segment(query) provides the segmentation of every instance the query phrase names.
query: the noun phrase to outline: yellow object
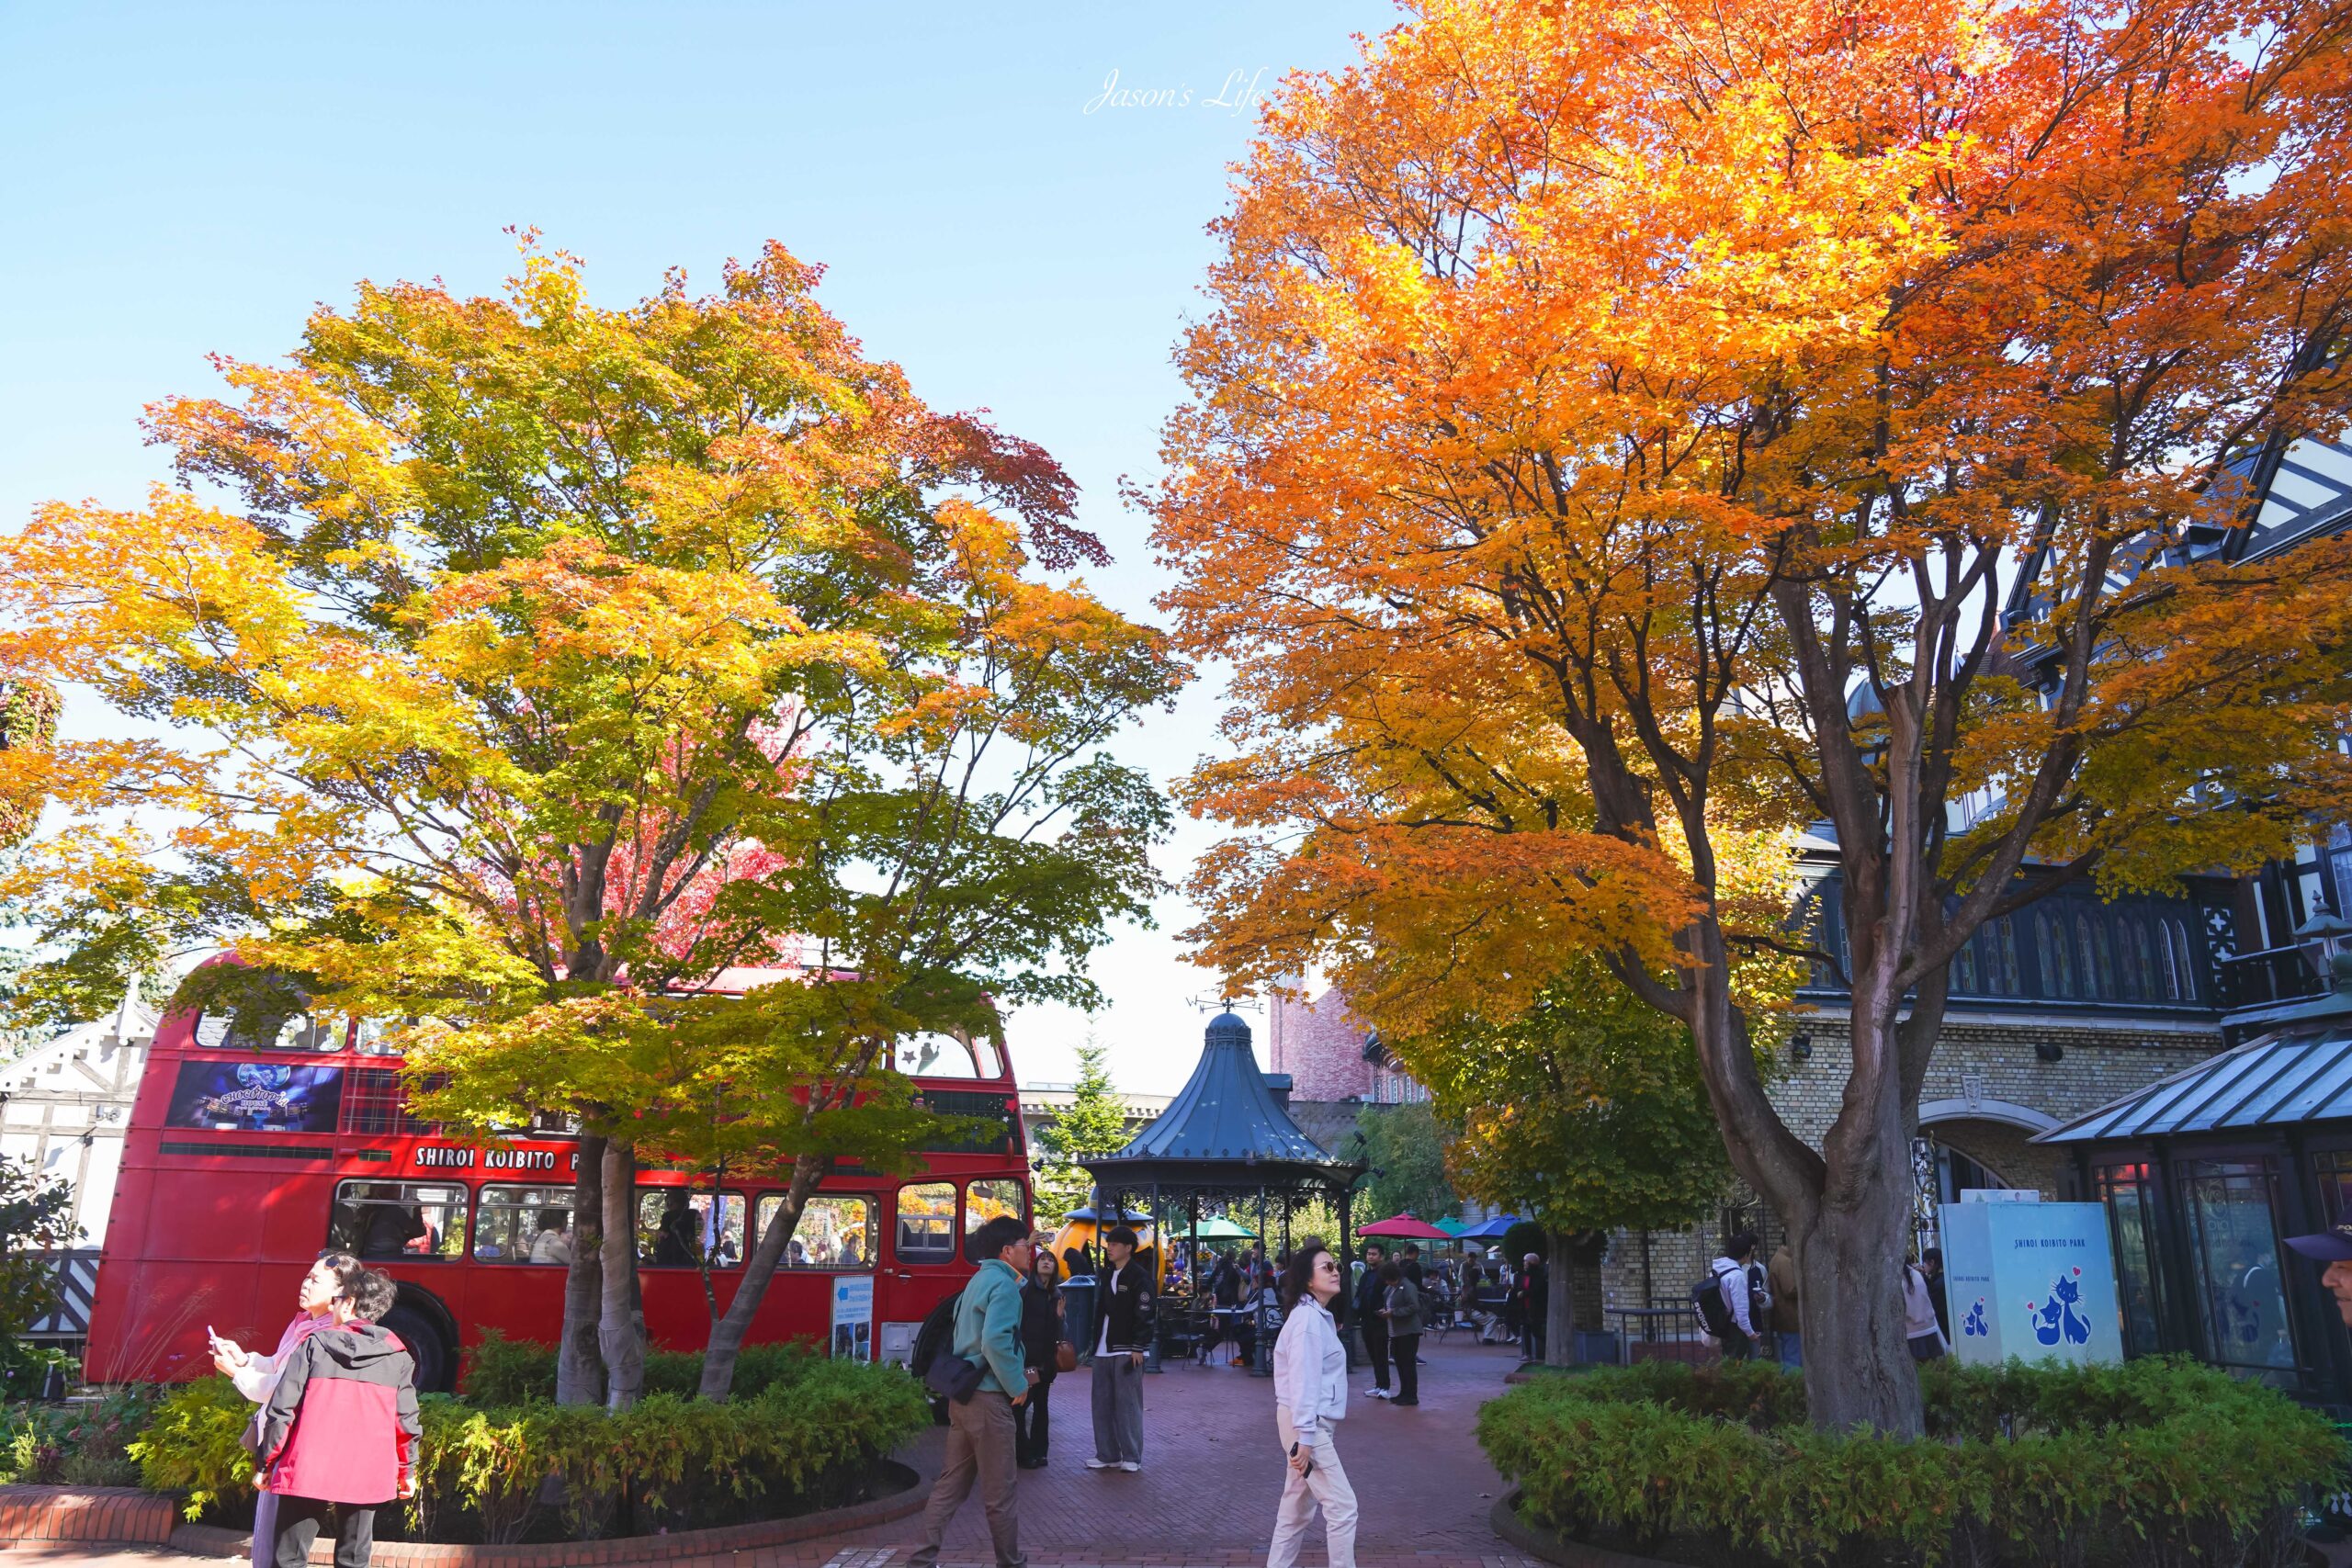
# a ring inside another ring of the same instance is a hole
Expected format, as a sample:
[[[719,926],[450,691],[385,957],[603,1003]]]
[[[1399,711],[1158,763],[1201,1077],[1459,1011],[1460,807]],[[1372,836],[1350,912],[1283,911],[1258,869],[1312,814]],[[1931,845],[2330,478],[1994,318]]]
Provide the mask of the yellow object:
[[[1101,1253],[1098,1223],[1091,1219],[1074,1218],[1065,1222],[1061,1229],[1055,1234],[1051,1245],[1060,1279],[1068,1280],[1069,1270],[1065,1254],[1071,1247],[1092,1249],[1099,1259]],[[1164,1285],[1168,1265],[1165,1251],[1157,1246],[1155,1227],[1148,1222],[1129,1222],[1128,1226],[1137,1236],[1139,1248],[1150,1250],[1154,1258],[1155,1280]]]

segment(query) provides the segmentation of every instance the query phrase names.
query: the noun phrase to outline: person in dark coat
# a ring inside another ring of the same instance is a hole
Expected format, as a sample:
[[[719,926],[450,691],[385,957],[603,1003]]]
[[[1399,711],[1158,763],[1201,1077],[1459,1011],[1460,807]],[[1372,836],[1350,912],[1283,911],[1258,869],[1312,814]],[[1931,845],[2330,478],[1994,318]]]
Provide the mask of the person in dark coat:
[[[1366,1354],[1372,1364],[1374,1382],[1369,1397],[1383,1399],[1390,1398],[1390,1344],[1389,1321],[1381,1312],[1386,1291],[1380,1279],[1387,1261],[1385,1247],[1376,1241],[1365,1244],[1363,1270],[1356,1289],[1355,1308],[1361,1325]]]
[[[1057,1268],[1048,1247],[1041,1247],[1034,1258],[1031,1276],[1022,1288],[1021,1337],[1029,1386],[1027,1401],[1016,1408],[1015,1450],[1017,1466],[1038,1470],[1046,1466],[1049,1436],[1048,1394],[1058,1371],[1058,1348],[1063,1337]]]
[[[1523,1359],[1537,1362],[1544,1359],[1549,1301],[1548,1269],[1538,1254],[1528,1253],[1522,1260],[1521,1269],[1513,1288]]]

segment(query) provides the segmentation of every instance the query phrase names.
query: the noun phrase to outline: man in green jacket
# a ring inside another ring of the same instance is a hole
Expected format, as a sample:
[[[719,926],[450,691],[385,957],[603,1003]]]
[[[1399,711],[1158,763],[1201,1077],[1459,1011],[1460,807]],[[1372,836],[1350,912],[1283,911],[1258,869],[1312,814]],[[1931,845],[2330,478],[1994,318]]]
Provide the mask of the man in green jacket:
[[[983,1261],[957,1300],[950,1349],[982,1369],[978,1387],[967,1402],[948,1404],[949,1427],[945,1456],[925,1511],[925,1543],[908,1559],[909,1568],[933,1568],[949,1522],[969,1495],[977,1478],[999,1568],[1023,1568],[1026,1561],[1017,1546],[1015,1407],[1026,1401],[1030,1379],[1020,1338],[1021,1287],[1035,1253],[1028,1228],[1019,1217],[1001,1216],[983,1224],[971,1236],[971,1252]]]

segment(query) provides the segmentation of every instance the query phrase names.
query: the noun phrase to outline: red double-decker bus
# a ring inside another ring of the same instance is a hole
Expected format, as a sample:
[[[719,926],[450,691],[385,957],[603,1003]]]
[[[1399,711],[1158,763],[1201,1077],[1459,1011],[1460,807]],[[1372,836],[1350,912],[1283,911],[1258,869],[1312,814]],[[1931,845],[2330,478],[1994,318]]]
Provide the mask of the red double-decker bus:
[[[344,1246],[399,1281],[399,1302],[386,1324],[415,1350],[420,1387],[452,1387],[461,1348],[492,1328],[513,1338],[552,1342],[560,1333],[577,1156],[575,1140],[553,1122],[482,1145],[407,1114],[396,1057],[379,1046],[372,1028],[292,1002],[267,1012],[179,1013],[160,1025],[137,1095],[97,1280],[85,1370],[92,1382],[175,1380],[209,1371],[208,1327],[249,1346],[271,1346],[293,1311],[297,1283],[322,1247]],[[850,1168],[829,1178],[808,1204],[753,1324],[752,1341],[815,1338],[839,1355],[903,1360],[921,1319],[973,1272],[962,1239],[989,1217],[1031,1212],[1018,1098],[1004,1054],[989,1042],[925,1035],[900,1043],[897,1062],[936,1111],[987,1121],[979,1135],[925,1154],[922,1173],[899,1179]],[[712,1312],[704,1280],[723,1312],[756,1237],[778,1203],[779,1184],[647,1169],[638,1179],[636,1235],[647,1329],[656,1347],[695,1349],[707,1342]],[[712,988],[730,993],[781,976],[773,971],[731,971]]]

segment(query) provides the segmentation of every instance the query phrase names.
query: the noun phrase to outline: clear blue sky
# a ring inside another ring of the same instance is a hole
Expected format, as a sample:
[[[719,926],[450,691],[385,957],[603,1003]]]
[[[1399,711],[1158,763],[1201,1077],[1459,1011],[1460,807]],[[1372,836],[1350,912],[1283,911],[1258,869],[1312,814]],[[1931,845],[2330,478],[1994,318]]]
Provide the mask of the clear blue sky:
[[[1003,427],[1046,445],[1083,486],[1084,518],[1118,557],[1091,581],[1129,613],[1147,614],[1157,581],[1140,518],[1118,505],[1118,478],[1154,471],[1157,424],[1179,396],[1168,355],[1211,252],[1203,227],[1225,204],[1226,167],[1244,148],[1251,114],[1213,106],[1295,68],[1335,68],[1396,15],[1386,0],[1256,5],[723,5],[479,0],[472,4],[33,5],[0,3],[0,141],[8,171],[0,247],[0,525],[13,530],[43,498],[135,502],[164,468],[136,426],[142,403],[212,387],[206,353],[265,359],[287,351],[312,303],[345,301],[356,278],[439,276],[462,292],[492,291],[515,260],[505,225],[530,224],[586,260],[598,296],[617,303],[648,292],[671,263],[715,285],[720,262],[774,237],[830,270],[821,296],[876,355],[899,361],[933,406],[991,409]],[[1173,942],[1190,911],[1170,899],[1157,932],[1124,934],[1095,965],[1113,1004],[1093,1022],[1125,1088],[1168,1091],[1190,1070],[1204,1015],[1185,1004],[1211,985]],[[1166,779],[1210,745],[1216,692],[1198,687],[1124,749]],[[1015,1058],[1023,1079],[1066,1079],[1085,1019],[1044,1010],[1013,1020]],[[1123,89],[1191,91],[1192,107],[1088,107],[1115,73]],[[1163,858],[1179,876],[1210,834],[1189,822]]]

